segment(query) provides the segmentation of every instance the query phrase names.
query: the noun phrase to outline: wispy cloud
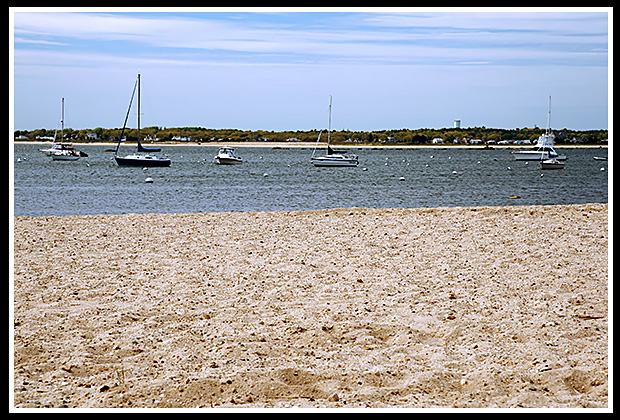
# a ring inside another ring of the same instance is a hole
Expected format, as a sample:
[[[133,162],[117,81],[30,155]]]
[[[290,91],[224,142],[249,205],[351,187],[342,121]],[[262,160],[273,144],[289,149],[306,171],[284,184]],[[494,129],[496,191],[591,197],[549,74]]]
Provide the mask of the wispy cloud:
[[[354,17],[346,13],[328,28],[309,25],[305,27],[277,24],[267,24],[250,19],[223,19],[215,14],[208,14],[197,17],[160,16],[156,13],[145,15],[74,13],[16,13],[15,33],[19,42],[78,46],[82,41],[100,42],[122,42],[133,44],[131,55],[142,48],[144,55],[157,47],[157,54],[166,53],[160,49],[177,50],[199,50],[209,54],[205,59],[222,58],[228,54],[230,61],[250,59],[256,62],[276,60],[287,63],[329,60],[344,63],[454,64],[477,61],[505,65],[518,65],[521,59],[532,65],[531,57],[537,56],[546,63],[599,64],[604,59],[606,39],[605,27],[597,28],[607,22],[603,15],[595,21],[595,28],[588,31],[579,23],[584,14],[561,14],[535,13],[514,14],[502,13],[459,13],[443,14],[367,13]],[[130,46],[126,45],[117,52],[126,52]],[[583,52],[601,53],[584,57]],[[576,37],[575,30],[583,35]]]

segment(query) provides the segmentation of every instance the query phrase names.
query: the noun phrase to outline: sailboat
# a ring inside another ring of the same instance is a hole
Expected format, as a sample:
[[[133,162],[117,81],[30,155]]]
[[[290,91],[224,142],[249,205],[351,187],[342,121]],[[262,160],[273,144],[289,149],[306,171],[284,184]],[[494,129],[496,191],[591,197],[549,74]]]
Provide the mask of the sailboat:
[[[38,149],[48,156],[52,156],[52,159],[56,161],[74,161],[82,157],[88,157],[86,153],[80,151],[76,151],[70,144],[62,143],[64,136],[64,98],[61,99],[61,129],[60,142],[56,143],[56,133],[55,133],[52,145],[46,149]]]
[[[150,154],[153,152],[159,152],[161,148],[147,148],[143,146],[140,141],[140,74],[138,74],[124,123],[115,152],[114,158],[119,166],[146,167],[169,167],[172,161],[166,157],[160,157]],[[137,88],[138,93],[137,106],[137,123],[138,139],[136,152],[132,154],[122,157],[118,156],[119,147],[122,140],[127,121],[130,111],[134,96]]]
[[[535,150],[522,150],[513,152],[515,159],[519,161],[528,160],[534,160],[555,159],[559,161],[567,159],[566,155],[559,155],[554,148],[554,141],[555,135],[551,133],[550,126],[551,100],[551,96],[549,96],[548,124],[545,133],[538,138],[536,148]]]
[[[328,128],[327,151],[327,155],[315,157],[316,150],[318,146],[322,132],[320,132],[311,159],[312,164],[316,167],[354,167],[358,165],[358,158],[354,155],[347,155],[333,150],[330,146],[331,120],[332,97],[330,94]]]
[[[565,164],[560,161],[560,156],[553,156],[550,151],[546,160],[542,156],[540,163],[541,169],[563,169]],[[549,103],[548,124],[546,132],[547,134],[550,130],[550,124],[551,102],[551,95],[549,98]],[[564,159],[566,158],[564,155]]]

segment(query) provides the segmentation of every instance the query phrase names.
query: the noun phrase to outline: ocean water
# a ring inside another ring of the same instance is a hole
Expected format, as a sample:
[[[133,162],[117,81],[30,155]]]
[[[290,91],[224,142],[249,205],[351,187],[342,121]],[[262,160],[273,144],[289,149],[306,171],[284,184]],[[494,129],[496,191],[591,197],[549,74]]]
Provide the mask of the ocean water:
[[[353,149],[349,152],[359,155],[360,165],[354,168],[315,168],[309,161],[313,149],[291,148],[236,148],[237,154],[244,158],[243,165],[219,166],[213,160],[218,148],[201,146],[171,146],[162,148],[164,154],[171,158],[172,164],[167,168],[128,168],[118,167],[108,146],[75,146],[90,155],[73,162],[54,161],[37,150],[43,146],[15,144],[13,161],[14,215],[19,216],[85,215],[103,214],[305,210],[345,207],[397,208],[532,205],[599,203],[608,203],[609,161],[593,160],[594,156],[608,157],[608,149],[561,149],[569,157],[563,170],[541,170],[537,162],[515,161],[509,149]],[[154,183],[143,182],[150,176]]]

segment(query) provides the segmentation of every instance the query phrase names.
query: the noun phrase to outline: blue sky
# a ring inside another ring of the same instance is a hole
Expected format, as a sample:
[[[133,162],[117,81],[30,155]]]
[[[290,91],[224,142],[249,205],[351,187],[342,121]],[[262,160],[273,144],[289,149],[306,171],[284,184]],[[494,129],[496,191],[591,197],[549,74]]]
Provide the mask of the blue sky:
[[[61,97],[66,98],[66,125],[74,128],[121,127],[137,73],[142,75],[142,126],[195,126],[257,130],[304,130],[326,128],[329,95],[333,95],[332,128],[362,130],[451,127],[454,119],[462,119],[462,127],[477,126],[508,128],[546,126],[548,97],[552,96],[551,127],[583,130],[608,128],[609,79],[608,74],[608,16],[613,9],[454,9],[178,9],[46,9],[12,8],[9,13],[13,31],[13,129],[56,128],[59,120]],[[135,126],[135,113],[130,122]]]

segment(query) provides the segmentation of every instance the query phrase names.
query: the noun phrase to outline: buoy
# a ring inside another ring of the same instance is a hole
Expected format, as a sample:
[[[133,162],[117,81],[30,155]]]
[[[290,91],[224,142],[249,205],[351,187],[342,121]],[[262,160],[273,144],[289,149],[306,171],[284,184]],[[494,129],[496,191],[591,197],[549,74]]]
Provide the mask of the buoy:
[[[541,178],[545,175],[541,173],[540,176]]]
[[[144,182],[147,183],[152,183],[154,182],[152,178],[151,177],[147,177]]]
[[[454,175],[457,175],[457,171],[452,171],[453,176]]]
[[[399,179],[399,181],[404,181],[405,179],[405,178],[401,176]]]
[[[601,167],[599,171],[605,171],[605,168],[603,167]]]
[[[263,176],[263,177],[267,177],[270,175],[268,173],[264,173]]]
[[[511,170],[511,167],[507,167],[507,170]]]
[[[367,168],[365,167],[361,169],[363,170],[361,171],[367,171]]]

